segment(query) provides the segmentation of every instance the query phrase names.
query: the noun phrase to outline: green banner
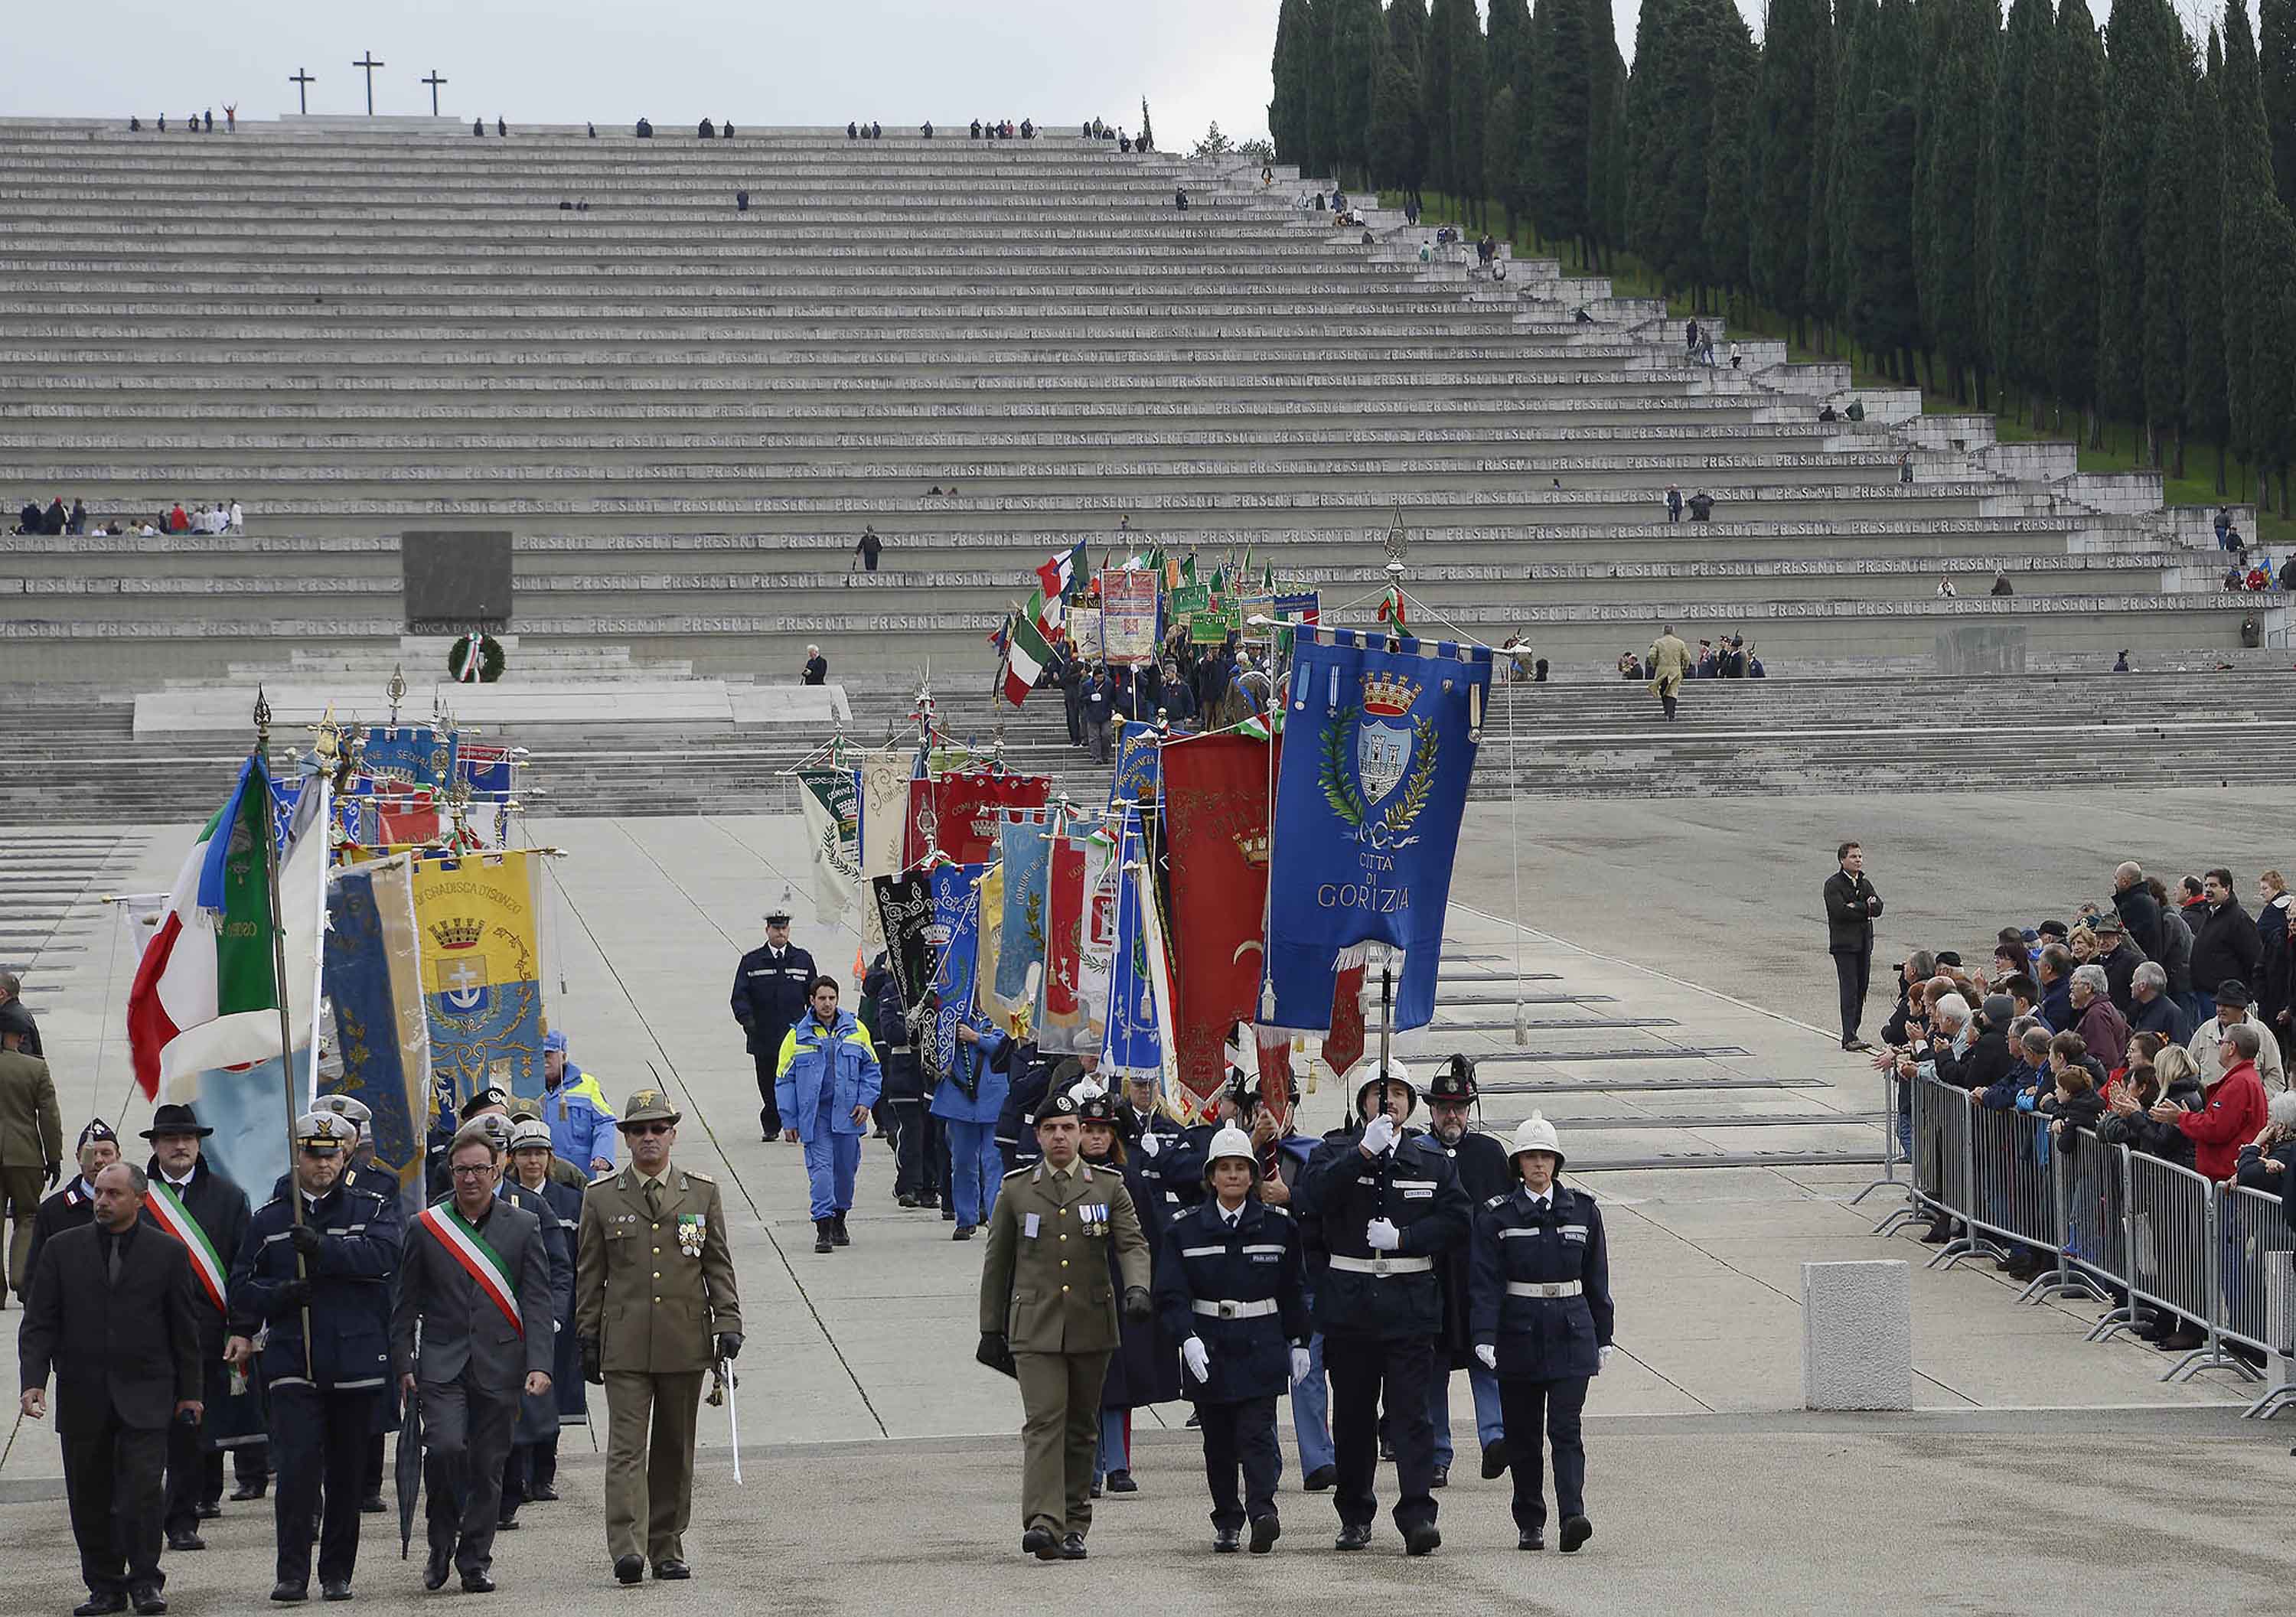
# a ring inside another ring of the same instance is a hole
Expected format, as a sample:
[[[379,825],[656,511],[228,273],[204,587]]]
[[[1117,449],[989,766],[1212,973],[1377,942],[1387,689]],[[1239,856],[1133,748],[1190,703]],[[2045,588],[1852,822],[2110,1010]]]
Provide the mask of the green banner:
[[[1171,593],[1170,610],[1176,618],[1187,618],[1210,610],[1211,604],[1210,586],[1191,584],[1182,586]]]

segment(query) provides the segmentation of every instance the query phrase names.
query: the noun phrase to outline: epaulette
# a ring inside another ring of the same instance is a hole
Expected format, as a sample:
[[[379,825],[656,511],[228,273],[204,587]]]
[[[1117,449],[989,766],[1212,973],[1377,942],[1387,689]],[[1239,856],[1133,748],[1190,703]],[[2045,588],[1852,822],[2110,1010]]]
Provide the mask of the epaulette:
[[[1286,1207],[1271,1203],[1262,1202],[1262,1211],[1267,1213],[1289,1219],[1292,1215]]]
[[[715,1186],[715,1181],[710,1177],[699,1171],[681,1170],[685,1178],[691,1181]]]
[[[1009,1180],[1028,1173],[1037,1164],[1029,1161],[1007,1171],[1001,1177],[1004,1180]]]
[[[1498,1208],[1511,1199],[1513,1193],[1507,1192],[1488,1198],[1484,1204],[1488,1208]]]

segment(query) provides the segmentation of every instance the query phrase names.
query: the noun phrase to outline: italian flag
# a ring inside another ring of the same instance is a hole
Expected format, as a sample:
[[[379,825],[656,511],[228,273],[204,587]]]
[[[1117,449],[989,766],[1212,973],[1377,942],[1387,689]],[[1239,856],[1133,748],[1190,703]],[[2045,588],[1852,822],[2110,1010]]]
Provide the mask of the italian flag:
[[[208,1297],[219,1312],[227,1312],[226,1301],[226,1271],[211,1241],[172,1187],[155,1176],[149,1182],[148,1210],[161,1229],[180,1242],[188,1250],[193,1270]]]
[[[145,945],[127,1000],[127,1022],[135,1076],[146,1098],[157,1098],[162,1083],[217,1069],[246,1066],[280,1055],[279,991],[274,971],[270,881],[265,850],[270,834],[268,776],[260,759],[250,757],[229,799],[206,825],[185,858],[153,934]],[[315,790],[302,794],[298,834],[281,862],[279,895],[288,970],[287,999],[291,1027],[311,1028],[326,841],[324,815],[311,808],[324,793]]]
[[[1089,576],[1089,567],[1082,540],[1078,541],[1065,553],[1056,554],[1036,570],[1046,600],[1057,603],[1062,600],[1078,578]]]
[[[1406,607],[1405,596],[1398,586],[1390,584],[1377,609],[1377,620],[1392,623],[1398,630],[1407,628]]]
[[[425,1209],[417,1219],[472,1277],[522,1337],[526,1330],[508,1266],[482,1237],[478,1228],[464,1219],[450,1200]]]
[[[1007,638],[1003,695],[1010,704],[1019,708],[1052,658],[1048,642],[1035,623],[1024,615],[1016,614],[1011,620]]]

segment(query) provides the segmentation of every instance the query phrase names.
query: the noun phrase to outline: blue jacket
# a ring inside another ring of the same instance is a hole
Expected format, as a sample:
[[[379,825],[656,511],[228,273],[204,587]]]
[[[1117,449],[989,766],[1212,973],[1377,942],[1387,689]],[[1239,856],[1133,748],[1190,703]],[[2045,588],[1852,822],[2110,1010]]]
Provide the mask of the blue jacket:
[[[1203,1342],[1209,1358],[1208,1379],[1200,1384],[1184,1372],[1182,1391],[1192,1399],[1218,1404],[1277,1396],[1289,1387],[1291,1346],[1306,1346],[1310,1330],[1301,1244],[1297,1227],[1283,1210],[1247,1200],[1232,1231],[1220,1214],[1216,1199],[1208,1198],[1171,1222],[1154,1267],[1154,1293],[1159,1317],[1174,1343],[1196,1336]],[[1275,1311],[1250,1317],[1226,1317],[1197,1310],[1196,1304],[1271,1302]]]
[[[801,1139],[812,1140],[836,1134],[858,1136],[867,1131],[868,1121],[854,1122],[854,1109],[873,1107],[882,1093],[882,1071],[871,1039],[851,1012],[839,1008],[833,1025],[825,1030],[809,1011],[783,1036],[777,1063],[776,1104],[786,1126],[794,1127]],[[823,1114],[824,1086],[829,1090],[827,1115]]]
[[[1487,1200],[1476,1211],[1472,1260],[1471,1330],[1475,1344],[1496,1346],[1498,1375],[1543,1380],[1584,1378],[1600,1372],[1599,1348],[1611,1342],[1614,1313],[1608,1288],[1606,1243],[1598,1208],[1592,1195],[1556,1185],[1544,1211],[1534,1211],[1529,1193],[1520,1182],[1513,1191]],[[1510,1284],[1572,1283],[1581,1286],[1578,1295],[1554,1298],[1516,1294]]]
[[[2149,1002],[2137,1003],[2128,1019],[2131,1033],[2147,1031],[2158,1033],[2177,1046],[2188,1044],[2194,1030],[2185,1010],[2164,990]]]
[[[2070,978],[2069,974],[2050,985],[2044,991],[2037,1012],[2054,1033],[2070,1030],[2078,1018],[2071,1007],[2070,994]]]
[[[303,1339],[303,1309],[277,1294],[297,1274],[296,1254],[289,1235],[295,1212],[285,1195],[276,1196],[253,1213],[231,1273],[229,1298],[232,1333],[251,1337],[267,1323],[270,1334],[262,1358],[263,1376],[267,1384],[300,1384],[344,1391],[384,1389],[390,1383],[390,1325],[403,1229],[398,1201],[338,1184],[318,1200],[308,1219],[325,1238],[305,1267],[313,1287],[308,1308],[313,1336],[313,1357],[307,1369]]]
[[[2016,1109],[2019,1095],[2039,1085],[2054,1086],[2050,1070],[2046,1064],[2038,1069],[2024,1064],[2021,1062],[1982,1093],[1978,1104],[1986,1110],[2003,1111]]]
[[[618,1126],[610,1104],[595,1079],[570,1060],[565,1065],[560,1085],[554,1090],[546,1088],[537,1102],[543,1120],[551,1130],[555,1154],[588,1176],[594,1175],[593,1160],[603,1159],[611,1170],[617,1159]]]
[[[994,1028],[976,1022],[980,1041],[969,1046],[960,1039],[955,1043],[955,1071],[941,1079],[932,1094],[930,1113],[945,1120],[994,1125],[1006,1103],[1011,1084],[1002,1057],[1009,1040]],[[975,1084],[971,1097],[964,1093],[964,1082]]]

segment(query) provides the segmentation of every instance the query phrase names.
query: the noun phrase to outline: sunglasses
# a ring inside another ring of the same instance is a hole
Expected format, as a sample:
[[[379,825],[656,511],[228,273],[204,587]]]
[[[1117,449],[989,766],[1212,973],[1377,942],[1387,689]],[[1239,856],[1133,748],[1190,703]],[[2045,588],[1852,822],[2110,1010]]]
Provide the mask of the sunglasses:
[[[625,1131],[632,1136],[648,1137],[670,1134],[673,1126],[668,1124],[654,1122],[628,1125]]]

